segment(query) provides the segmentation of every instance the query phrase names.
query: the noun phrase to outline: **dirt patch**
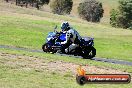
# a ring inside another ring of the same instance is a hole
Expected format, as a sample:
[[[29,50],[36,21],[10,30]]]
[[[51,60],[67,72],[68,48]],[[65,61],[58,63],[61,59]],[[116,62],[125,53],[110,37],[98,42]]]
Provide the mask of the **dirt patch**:
[[[61,61],[49,61],[49,60],[45,58],[41,58],[32,56],[19,55],[15,54],[4,53],[0,53],[0,64],[8,65],[9,66],[13,68],[18,69],[28,70],[35,69],[37,71],[45,71],[43,70],[54,72],[58,72],[63,74],[64,73],[70,72],[73,74],[71,75],[76,75],[76,69],[77,69],[79,65],[74,63],[70,63]],[[97,74],[119,74],[117,73],[122,74],[129,74],[126,72],[122,72],[122,71],[109,68],[101,68],[94,66],[83,66],[83,68],[88,72],[86,73]]]

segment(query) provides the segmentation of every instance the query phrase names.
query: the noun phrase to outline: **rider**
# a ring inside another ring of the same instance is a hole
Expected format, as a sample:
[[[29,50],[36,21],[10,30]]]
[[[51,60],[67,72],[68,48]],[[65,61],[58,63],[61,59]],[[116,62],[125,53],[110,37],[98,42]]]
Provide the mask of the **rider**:
[[[71,45],[67,48],[65,49],[65,53],[69,53],[73,50],[78,47],[80,43],[82,38],[81,37],[77,31],[71,27],[70,26],[68,22],[62,22],[61,26],[62,32],[66,32],[67,34],[68,41],[69,39],[71,41]]]

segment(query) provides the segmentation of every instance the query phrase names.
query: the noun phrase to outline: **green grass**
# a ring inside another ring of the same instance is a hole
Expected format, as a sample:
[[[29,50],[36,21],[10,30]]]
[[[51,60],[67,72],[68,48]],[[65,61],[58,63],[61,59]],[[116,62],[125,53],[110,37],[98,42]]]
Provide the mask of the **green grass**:
[[[71,76],[73,75],[69,72],[69,73],[60,74],[59,72],[55,71],[49,71],[43,70],[39,71],[39,70],[34,68],[29,70],[23,69],[18,65],[12,66],[14,65],[8,64],[4,64],[5,62],[10,61],[12,60],[7,58],[1,58],[0,56],[0,87],[3,88],[37,88],[63,88],[82,88],[80,87],[87,88],[101,88],[105,87],[106,88],[110,88],[110,86],[114,88],[130,88],[132,87],[132,83],[128,84],[89,84],[82,86],[81,86],[76,83],[75,76]],[[109,65],[105,63],[98,62],[87,60],[78,59],[69,57],[58,56],[49,54],[37,53],[32,53],[23,51],[9,50],[5,49],[1,49],[0,52],[13,54],[18,55],[24,55],[29,56],[38,57],[42,59],[46,58],[48,61],[61,60],[65,61],[66,62],[72,62],[78,64],[83,64],[94,65],[94,66],[96,65],[100,67],[101,65],[107,67],[111,67],[111,68],[123,70],[123,69],[129,72],[129,71],[132,72],[131,70],[132,68],[131,66],[113,65],[109,66],[110,64]]]
[[[109,84],[90,84],[82,86],[80,86],[76,83],[75,78],[71,77],[65,77],[65,75],[57,74],[59,73],[54,74],[50,72],[47,72],[50,74],[45,74],[48,73],[44,71],[42,72],[37,72],[34,70],[30,71],[26,71],[17,69],[11,69],[7,67],[3,66],[0,66],[0,68],[3,68],[1,69],[0,70],[0,74],[2,74],[2,78],[0,80],[0,87],[3,88],[82,88],[80,87],[86,88],[90,87],[91,88],[101,88],[105,86],[105,88],[109,88],[109,86],[118,88],[131,88],[132,86],[131,84],[111,84],[113,85]]]
[[[55,22],[49,19],[52,19],[52,17],[48,19],[46,20],[37,19],[37,18],[34,19],[30,18],[35,16],[28,17],[26,18],[21,17],[6,15],[0,15],[0,40],[1,38],[0,43],[2,45],[7,45],[21,47],[37,49],[41,49],[42,44],[43,44],[48,33],[48,32],[53,31],[53,27],[56,25],[60,25],[60,23],[59,21]],[[95,47],[97,50],[97,57],[101,57],[108,58],[125,60],[132,61],[131,56],[132,58],[132,40],[131,42],[132,36],[132,31],[130,30],[118,29],[110,27],[104,26],[97,24],[88,23],[82,22],[84,23],[78,23],[78,21],[71,21],[73,27],[77,29],[81,35],[82,36],[91,36],[95,38]]]
[[[71,23],[73,27],[77,29],[82,36],[93,36],[95,39],[95,47],[97,50],[97,57],[100,57],[117,59],[129,61],[132,61],[131,56],[132,58],[132,40],[131,42],[132,36],[132,31],[128,30],[120,29],[113,28],[108,26],[105,26],[98,24],[89,23],[85,21],[81,20],[77,18],[73,18],[68,16],[62,16],[54,15],[50,13],[40,11],[18,7],[9,4],[7,5],[0,3],[0,45],[5,45],[35,49],[41,49],[42,44],[45,42],[45,39],[48,33],[48,32],[53,31],[52,28],[56,25],[61,25],[59,24],[63,21],[61,20],[67,20]],[[44,71],[38,71],[35,69],[31,69],[30,71],[22,69],[18,66],[12,67],[14,66],[7,64],[2,63],[6,62],[8,58],[4,58],[0,57],[0,88],[81,88],[79,87],[88,88],[104,88],[102,87],[108,88],[112,87],[113,88],[132,88],[132,83],[128,84],[90,84],[82,86],[80,86],[76,83],[75,78],[76,77],[71,76],[71,73],[60,74],[60,73],[52,71],[52,72],[47,71],[43,70]],[[5,53],[15,54],[22,55],[39,57],[45,59],[49,61],[53,61],[60,60],[66,62],[71,62],[80,65],[86,65],[95,66],[103,68],[107,68],[116,69],[123,71],[129,72],[131,75],[132,71],[132,66],[123,65],[111,64],[89,60],[80,59],[69,57],[50,54],[38,53],[33,53],[24,51],[5,49],[0,48],[0,52]]]
[[[6,49],[0,49],[0,52],[12,54],[16,54],[21,55],[31,56],[43,58],[49,61],[54,61],[61,60],[59,61],[69,62],[81,65],[86,65],[95,66],[103,68],[106,67],[106,68],[117,69],[121,70],[123,73],[123,71],[127,72],[132,73],[132,66],[124,65],[114,64],[108,63],[110,64],[102,62],[101,62],[90,60],[83,59],[70,57],[66,56],[62,56],[46,53],[40,53],[30,52],[18,50]]]

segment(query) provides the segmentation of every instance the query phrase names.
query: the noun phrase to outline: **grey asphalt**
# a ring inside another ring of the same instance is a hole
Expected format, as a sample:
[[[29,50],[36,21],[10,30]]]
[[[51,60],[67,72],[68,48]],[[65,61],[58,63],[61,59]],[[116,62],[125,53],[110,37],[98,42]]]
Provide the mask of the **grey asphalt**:
[[[107,63],[119,64],[123,65],[127,65],[132,66],[132,62],[121,60],[110,59],[102,58],[95,57],[90,60],[93,60]],[[29,49],[27,48],[16,47],[4,45],[0,45],[0,48],[10,49],[15,50],[21,50],[31,52],[44,53],[42,50]],[[78,58],[83,58],[81,56],[77,56],[62,54],[58,54],[57,52],[57,55],[64,56],[66,56]]]

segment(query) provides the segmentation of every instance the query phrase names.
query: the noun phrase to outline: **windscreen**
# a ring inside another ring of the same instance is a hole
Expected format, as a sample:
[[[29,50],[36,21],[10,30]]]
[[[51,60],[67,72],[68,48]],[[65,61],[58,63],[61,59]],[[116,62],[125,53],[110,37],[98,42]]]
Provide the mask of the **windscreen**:
[[[48,38],[53,37],[57,34],[54,32],[49,32],[48,36],[46,37]]]

